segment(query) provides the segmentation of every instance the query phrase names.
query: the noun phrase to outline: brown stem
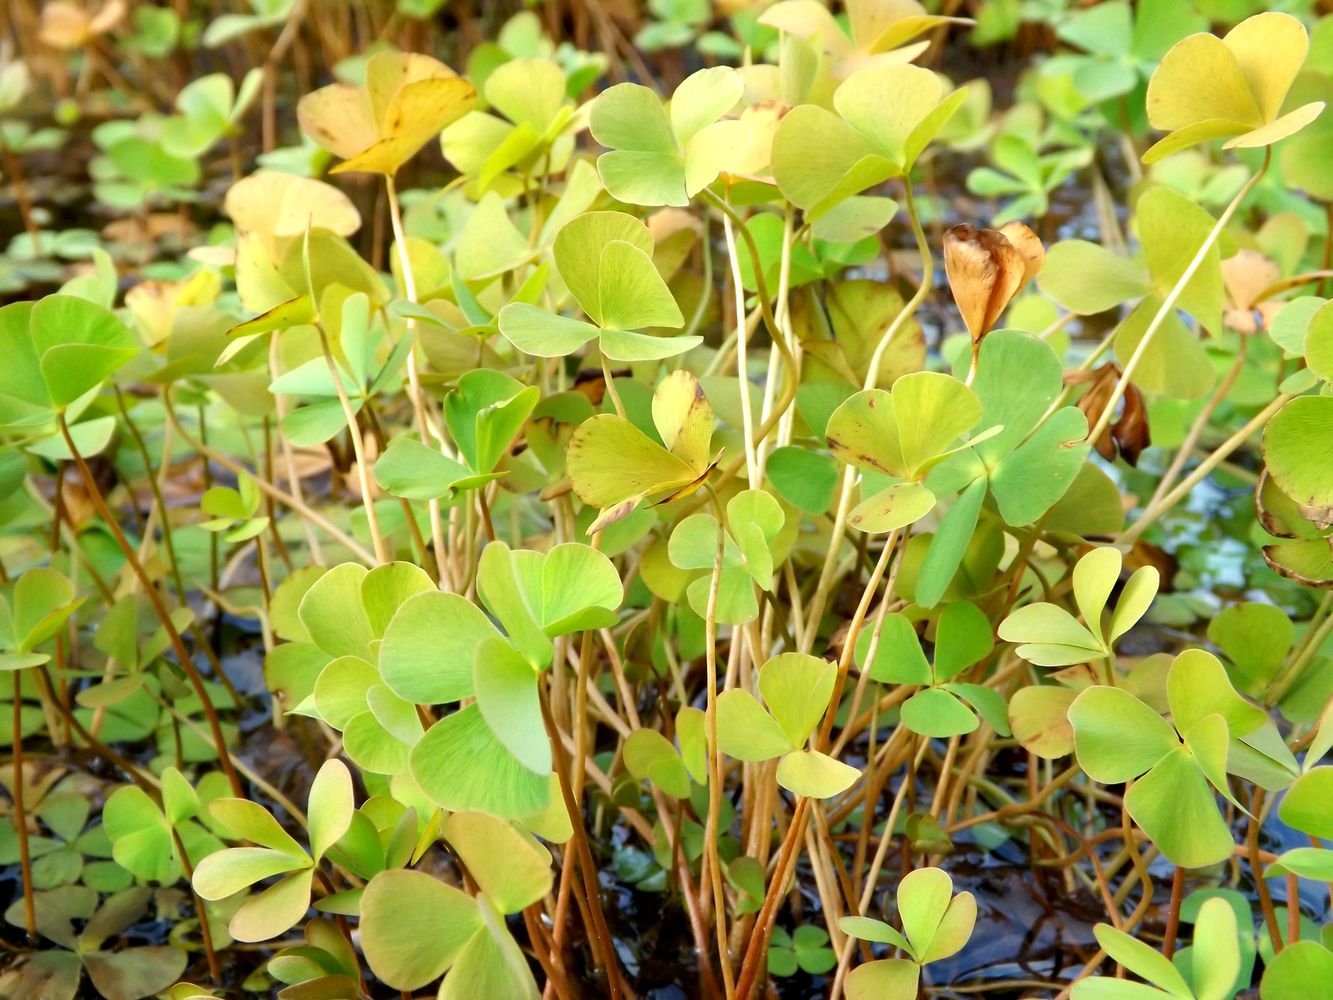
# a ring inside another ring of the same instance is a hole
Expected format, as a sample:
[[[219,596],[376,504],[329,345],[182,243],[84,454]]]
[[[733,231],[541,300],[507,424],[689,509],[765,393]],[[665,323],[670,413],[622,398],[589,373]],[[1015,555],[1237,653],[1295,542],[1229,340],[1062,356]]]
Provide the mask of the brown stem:
[[[21,671],[16,670],[12,672],[13,678],[13,760],[14,782],[13,792],[16,830],[18,837],[22,876],[25,925],[30,942],[35,941],[37,934],[26,812],[23,773]]]
[[[63,413],[59,416],[59,425],[67,446],[79,469],[95,507],[112,534],[128,564],[139,580],[163,627],[182,667],[200,702],[208,723],[221,766],[236,796],[242,797],[243,789],[230,757],[217,713],[208,694],[198,670],[157,590],[107,505],[86,462],[78,451]]]
[[[169,821],[173,841],[180,858],[187,883],[191,883],[191,894],[200,925],[201,939],[206,956],[212,981],[216,985],[221,985],[221,979],[217,956],[214,948],[211,931],[204,901],[194,890],[192,884],[193,870],[184,845],[174,825]]]
[[[572,837],[584,887],[584,894],[590,915],[590,935],[596,956],[606,975],[608,990],[612,1000],[622,997],[621,974],[610,932],[603,912],[597,875],[588,843],[582,812],[572,794],[568,779],[568,766],[563,743],[551,712],[549,701],[543,689],[540,700],[542,713],[552,744],[555,768],[563,800],[573,828]]]
[[[1174,872],[1171,891],[1170,903],[1164,937],[1163,954],[1167,959],[1171,959],[1175,951],[1183,892],[1185,871],[1183,867],[1177,866]]]

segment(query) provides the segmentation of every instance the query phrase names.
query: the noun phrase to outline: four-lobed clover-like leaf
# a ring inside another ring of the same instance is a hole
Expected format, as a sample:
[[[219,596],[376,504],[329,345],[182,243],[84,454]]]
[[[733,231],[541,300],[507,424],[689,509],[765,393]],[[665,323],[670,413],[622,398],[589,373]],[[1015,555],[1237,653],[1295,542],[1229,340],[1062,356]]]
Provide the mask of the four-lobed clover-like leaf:
[[[233,913],[228,930],[236,940],[249,942],[269,940],[286,932],[304,918],[309,908],[312,882],[318,862],[349,829],[355,809],[351,774],[343,762],[332,758],[321,767],[311,788],[308,804],[309,853],[291,837],[263,806],[245,799],[225,798],[214,800],[210,807],[213,817],[236,837],[260,846],[229,848],[206,856],[195,869],[192,882],[196,893],[205,900],[218,900],[233,896],[270,877],[281,876],[279,880],[248,899]]]
[[[1231,832],[1217,808],[1214,795],[1218,792],[1242,810],[1229,789],[1228,774],[1239,774],[1277,789],[1291,784],[1297,770],[1296,762],[1264,712],[1237,694],[1219,660],[1204,650],[1192,649],[1179,654],[1170,665],[1166,686],[1171,721],[1125,688],[1096,685],[1084,689],[1068,708],[1079,764],[1092,779],[1104,783],[1133,782],[1125,796],[1125,806],[1135,822],[1173,863],[1186,867],[1205,867],[1229,857],[1234,845]]]
[[[588,530],[591,534],[628,515],[644,498],[661,497],[663,502],[685,496],[699,489],[716,463],[710,450],[714,426],[713,411],[696,376],[681,370],[668,375],[654,392],[651,410],[656,441],[628,419],[614,414],[599,414],[581,424],[572,435],[566,463],[574,491],[581,501],[602,511]]]
[[[857,664],[878,682],[918,685],[923,688],[901,705],[902,723],[914,732],[939,739],[972,732],[979,726],[978,711],[1001,736],[1009,736],[1004,699],[997,691],[979,684],[954,682],[956,676],[985,659],[995,645],[990,622],[977,606],[968,602],[954,602],[942,608],[935,625],[933,659],[927,659],[911,620],[901,613],[886,614],[877,641],[872,630],[862,631],[856,647]]]
[[[1075,602],[1084,620],[1082,624],[1065,609],[1047,602],[1029,604],[1014,611],[999,625],[998,636],[1006,641],[1019,643],[1017,654],[1035,665],[1056,667],[1107,659],[1113,655],[1113,646],[1146,612],[1158,590],[1159,574],[1155,567],[1145,566],[1136,570],[1125,584],[1109,622],[1102,621],[1106,605],[1121,572],[1122,556],[1117,548],[1101,547],[1091,551],[1074,566],[1073,579]]]
[[[699,344],[703,338],[693,335],[662,337],[636,331],[651,327],[679,328],[685,323],[678,304],[653,262],[654,239],[646,224],[622,212],[591,212],[578,216],[560,229],[552,246],[556,267],[569,291],[591,322],[558,315],[524,302],[511,302],[499,312],[499,328],[504,337],[525,353],[540,357],[563,357],[595,338],[602,355],[617,361],[659,360],[679,354]]]
[[[330,172],[361,171],[392,176],[431,139],[469,110],[477,97],[472,85],[434,58],[422,54],[380,51],[367,60],[363,86],[335,82],[302,98],[296,110],[302,129],[319,144],[344,160]]]
[[[863,941],[879,943],[902,950],[909,957],[884,959],[861,964],[848,975],[846,985],[848,1000],[913,1000],[918,994],[921,971],[927,964],[949,958],[964,947],[972,935],[977,915],[976,899],[969,891],[954,895],[952,878],[940,868],[926,867],[911,871],[901,880],[896,893],[901,932],[884,921],[864,916],[841,917],[839,924],[844,933]]]
[[[478,886],[479,895],[473,896],[421,871],[388,871],[375,876],[367,886],[360,907],[362,944],[371,970],[388,985],[406,992],[415,991],[444,975],[438,995],[445,998],[496,996],[535,1000],[540,994],[522,952],[505,925],[505,919],[548,894],[553,881],[550,855],[543,847],[502,819],[481,812],[461,811],[449,817],[444,835]]]
[[[934,73],[920,67],[895,64],[864,69],[845,80],[833,95],[834,112],[815,104],[800,104],[783,117],[774,136],[772,150],[772,174],[785,198],[815,220],[852,195],[910,170],[931,140],[962,103],[967,93],[962,88],[946,96],[944,83]]]
[[[1178,998],[1182,1000],[1225,1000],[1232,995],[1242,964],[1241,946],[1236,912],[1226,898],[1212,897],[1203,902],[1194,923],[1192,946],[1177,959],[1179,966],[1145,942],[1107,924],[1099,924],[1093,929],[1097,941],[1107,955],[1126,970],[1151,984],[1156,989],[1123,979],[1106,977],[1090,977],[1073,985],[1072,1000],[1132,1000],[1146,996]]]
[[[1205,32],[1188,36],[1168,50],[1149,81],[1146,98],[1149,121],[1155,128],[1172,133],[1150,148],[1142,159],[1150,163],[1199,143],[1222,138],[1226,149],[1269,146],[1304,128],[1322,112],[1325,102],[1315,100],[1282,114],[1287,94],[1305,59],[1309,43],[1304,24],[1286,13],[1266,12],[1249,17],[1232,28],[1223,39]]]
[[[733,688],[722,693],[717,700],[718,745],[723,752],[742,761],[763,761],[778,757],[777,783],[797,795],[824,799],[845,791],[861,775],[857,769],[819,751],[806,748],[806,743],[823,717],[832,696],[837,673],[837,665],[804,653],[783,653],[770,659],[760,668],[758,685],[763,705],[748,691]]]
[[[619,201],[643,206],[683,206],[714,181],[733,152],[748,136],[748,127],[737,120],[719,120],[740,101],[744,88],[740,74],[727,66],[700,70],[685,79],[671,96],[669,113],[653,90],[639,84],[623,83],[607,89],[594,100],[588,123],[594,139],[611,150],[598,158],[598,169],[607,191]]]
[[[943,373],[919,372],[899,377],[891,390],[872,389],[860,391],[841,404],[829,419],[825,436],[832,455],[860,469],[881,473],[898,480],[860,503],[850,514],[849,523],[861,530],[875,532],[891,531],[916,521],[935,507],[935,494],[921,483],[928,471],[957,449],[954,443],[980,421],[983,408],[975,393],[959,380]]]

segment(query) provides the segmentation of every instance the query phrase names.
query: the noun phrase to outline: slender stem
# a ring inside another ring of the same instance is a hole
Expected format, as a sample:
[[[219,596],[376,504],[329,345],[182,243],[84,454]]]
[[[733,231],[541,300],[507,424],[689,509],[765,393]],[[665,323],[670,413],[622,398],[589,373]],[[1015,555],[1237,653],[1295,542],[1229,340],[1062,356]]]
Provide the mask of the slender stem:
[[[1248,337],[1241,335],[1234,364],[1217,389],[1199,413],[1177,451],[1171,464],[1163,475],[1149,502],[1148,507],[1162,498],[1174,484],[1213,414],[1235,382],[1243,367],[1247,353]]]
[[[540,690],[540,705],[553,749],[555,769],[562,798],[571,821],[575,856],[582,878],[585,900],[591,920],[589,930],[593,949],[606,975],[608,989],[612,1000],[617,1000],[622,995],[621,974],[614,946],[601,903],[598,876],[589,847],[582,809],[573,796],[569,781],[569,765],[560,732],[551,713],[551,707],[545,690]]]
[[[923,228],[915,205],[910,178],[904,177],[904,201],[922,260],[921,282],[912,297],[888,325],[870,360],[863,389],[872,389],[877,383],[880,364],[887,348],[902,327],[908,322],[928,296],[933,285],[934,264],[928,240]],[[809,608],[806,625],[807,634],[812,640],[816,633],[834,582],[840,544],[845,531],[855,476],[851,466],[845,466],[842,471],[838,500],[828,549]]]
[[[720,500],[710,486],[709,490],[716,512],[717,540],[705,616],[706,716],[706,740],[708,787],[708,805],[705,827],[705,861],[712,889],[715,926],[725,993],[729,1000],[736,995],[734,975],[728,950],[726,926],[726,904],[717,839],[724,776],[717,732],[717,609],[726,538],[725,514]]]
[[[333,357],[327,334],[322,323],[315,323],[323,355],[343,413],[355,459],[363,506],[366,514],[373,547],[376,565],[383,565],[389,560],[374,504],[374,496],[364,442],[356,414],[351,405],[342,374]]]
[[[1173,489],[1159,500],[1149,505],[1136,521],[1119,536],[1118,543],[1127,545],[1138,539],[1147,528],[1189,494],[1192,489],[1222,463],[1224,459],[1243,444],[1293,397],[1281,393],[1264,409],[1219,446]]]
[[[244,792],[232,762],[218,716],[196,666],[158,592],[112,513],[107,506],[94,477],[80,453],[70,433],[63,411],[59,416],[59,425],[67,447],[74,459],[84,480],[85,486],[95,508],[112,534],[128,564],[140,583],[163,627],[180,664],[196,694],[206,717],[220,764],[230,783],[234,794],[240,798]]]
[[[432,428],[428,419],[424,394],[421,387],[417,361],[416,320],[408,318],[406,336],[413,338],[406,362],[408,373],[408,389],[421,442],[426,445],[433,436],[437,441],[442,452],[447,454],[448,449],[441,433]],[[393,175],[385,175],[385,180],[390,219],[404,284],[404,291],[409,302],[418,305],[416,286]],[[448,577],[448,565],[443,532],[443,521],[439,498],[428,500],[428,512],[431,528],[433,551],[442,585]]]
[[[214,462],[238,475],[249,475],[259,490],[289,508],[312,525],[319,527],[361,561],[368,563],[374,562],[374,554],[335,525],[323,515],[300,499],[283,491],[222,453],[212,450],[195,439],[183,428],[171,405],[166,405],[166,411],[173,425],[187,443],[207,461]]]
[[[191,885],[191,894],[200,926],[201,940],[206,956],[212,982],[216,985],[221,985],[221,976],[217,956],[215,951],[205,903],[192,886],[193,869],[184,845],[174,824],[168,821],[174,845],[179,856],[187,884]]]
[[[1271,161],[1271,146],[1265,149],[1263,165],[1245,184],[1226,207],[1171,290],[1164,299],[1124,368],[1121,375],[1098,420],[1089,433],[1088,440],[1096,441],[1109,424],[1135,373],[1161,327],[1172,314],[1181,295],[1205,261],[1230,220],[1250,192],[1266,172]]]
[[[1176,866],[1173,877],[1170,901],[1164,937],[1163,954],[1167,959],[1171,959],[1175,951],[1177,935],[1179,924],[1185,874],[1185,869],[1180,866]]]
[[[13,773],[14,822],[19,846],[25,923],[29,941],[35,941],[37,934],[30,852],[27,825],[23,764],[21,671],[15,669],[12,673],[13,681],[12,729],[13,735]]]

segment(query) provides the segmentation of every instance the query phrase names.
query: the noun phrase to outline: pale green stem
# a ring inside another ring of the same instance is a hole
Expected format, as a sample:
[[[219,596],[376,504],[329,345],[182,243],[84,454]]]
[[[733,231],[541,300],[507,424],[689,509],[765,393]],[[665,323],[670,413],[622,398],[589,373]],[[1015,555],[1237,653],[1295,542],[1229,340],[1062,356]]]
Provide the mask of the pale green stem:
[[[871,357],[863,388],[868,390],[876,386],[878,373],[885,351],[899,331],[911,318],[930,293],[933,283],[933,259],[927,237],[921,225],[913,197],[910,178],[904,177],[904,202],[922,261],[922,278],[916,292],[889,324]],[[835,570],[850,508],[855,476],[853,468],[847,464],[842,471],[836,510],[829,546],[807,616],[806,635],[813,642],[835,578]]]
[[[736,344],[738,385],[741,403],[744,445],[749,485],[751,489],[758,488],[758,470],[757,451],[754,440],[753,415],[751,407],[751,384],[748,371],[747,335],[744,329],[745,319],[745,296],[739,264],[738,251],[735,235],[730,217],[724,214],[722,218],[725,238],[730,264],[734,291],[737,322]]]
[[[1140,537],[1145,530],[1180,501],[1200,482],[1222,463],[1224,459],[1243,444],[1293,397],[1282,394],[1219,446],[1173,489],[1159,500],[1151,504],[1130,527],[1121,534],[1117,540],[1120,545],[1131,544]]]
[[[433,437],[443,455],[453,458],[443,432],[431,425],[428,417],[417,365],[416,322],[410,317],[407,322],[407,335],[412,341],[406,361],[408,373],[409,394],[422,444],[427,444]],[[410,304],[418,304],[417,291],[393,175],[385,175],[386,188],[391,224],[403,279],[404,292]],[[433,551],[441,586],[448,588],[451,574],[444,542],[442,514],[439,499],[434,497],[428,501],[428,515],[430,521]]]
[[[1162,303],[1125,366],[1119,379],[1098,420],[1091,430],[1087,440],[1096,441],[1109,424],[1135,373],[1161,327],[1172,314],[1181,295],[1205,261],[1224,229],[1243,201],[1265,173],[1271,161],[1271,147],[1266,150],[1263,165],[1245,184],[1223,211],[1188,265]]]

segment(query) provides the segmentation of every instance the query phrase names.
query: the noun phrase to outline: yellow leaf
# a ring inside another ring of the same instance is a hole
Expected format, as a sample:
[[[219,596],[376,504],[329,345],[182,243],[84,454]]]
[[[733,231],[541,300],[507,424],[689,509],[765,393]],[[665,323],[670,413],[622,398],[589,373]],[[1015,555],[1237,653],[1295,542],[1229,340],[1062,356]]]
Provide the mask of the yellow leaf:
[[[428,56],[387,51],[376,54],[367,63],[364,87],[336,83],[306,96],[298,103],[298,118],[304,130],[321,145],[346,160],[331,172],[360,171],[392,175],[429,140],[474,107],[476,91],[444,64]]]
[[[284,173],[271,172],[252,175],[234,184],[226,195],[225,208],[240,231],[260,234],[272,259],[278,257],[276,240],[303,235],[307,228],[324,228],[342,236],[352,235],[361,225],[361,217],[349,198],[335,187],[320,181]]]

